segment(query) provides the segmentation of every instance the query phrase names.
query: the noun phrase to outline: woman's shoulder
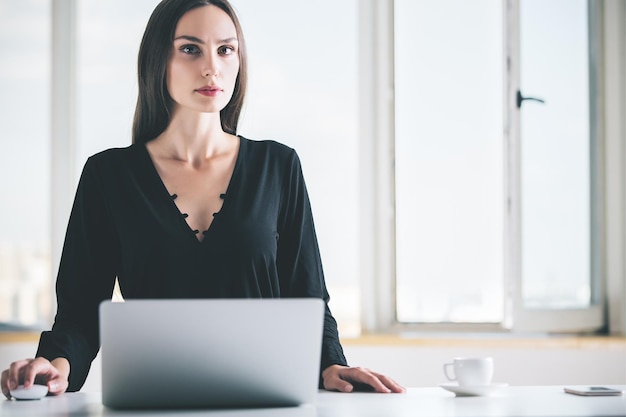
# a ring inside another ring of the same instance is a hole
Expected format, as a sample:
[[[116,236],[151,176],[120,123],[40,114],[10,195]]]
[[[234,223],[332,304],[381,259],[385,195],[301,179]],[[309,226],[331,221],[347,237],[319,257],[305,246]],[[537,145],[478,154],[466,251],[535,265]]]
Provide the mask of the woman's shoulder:
[[[283,143],[273,140],[268,139],[254,140],[241,136],[240,135],[242,145],[247,153],[252,157],[258,157],[262,155],[273,159],[288,160],[297,159],[297,153],[293,148]]]
[[[109,148],[98,152],[90,156],[87,160],[86,165],[96,165],[100,166],[103,165],[107,166],[125,164],[129,162],[132,158],[136,158],[139,153],[141,145],[131,144],[130,146],[124,147]]]
[[[88,159],[102,160],[113,159],[123,157],[136,152],[139,146],[140,145],[134,144],[124,147],[117,147],[105,149],[91,155]]]

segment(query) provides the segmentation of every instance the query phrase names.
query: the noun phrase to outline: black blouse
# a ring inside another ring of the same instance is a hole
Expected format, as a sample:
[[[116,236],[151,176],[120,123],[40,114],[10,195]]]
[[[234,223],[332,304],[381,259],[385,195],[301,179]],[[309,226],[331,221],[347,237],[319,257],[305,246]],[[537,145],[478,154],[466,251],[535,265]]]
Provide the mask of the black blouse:
[[[58,308],[52,330],[42,333],[37,354],[50,360],[59,357],[67,358],[71,365],[69,392],[79,390],[99,349],[98,307],[101,301],[110,299],[116,276],[125,299],[154,298],[248,298],[315,297],[326,301],[321,363],[321,370],[333,364],[347,364],[338,337],[336,322],[328,307],[329,296],[326,288],[310,205],[298,156],[293,149],[273,141],[252,141],[240,136],[240,146],[233,173],[225,194],[222,209],[215,216],[202,241],[198,240],[159,177],[145,145],[132,145],[126,148],[110,149],[90,157],[84,166],[69,221],[56,285]]]

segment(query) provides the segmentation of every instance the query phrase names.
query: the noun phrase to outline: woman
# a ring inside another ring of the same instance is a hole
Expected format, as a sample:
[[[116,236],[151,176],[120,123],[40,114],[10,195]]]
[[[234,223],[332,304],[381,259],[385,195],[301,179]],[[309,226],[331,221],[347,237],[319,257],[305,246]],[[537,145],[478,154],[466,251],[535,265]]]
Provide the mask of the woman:
[[[98,304],[111,296],[116,276],[125,298],[214,298],[317,297],[328,300],[310,207],[298,157],[292,149],[272,141],[251,141],[235,134],[246,88],[246,55],[243,35],[236,15],[226,0],[164,0],[156,7],[148,23],[139,51],[139,94],[133,129],[133,146],[107,150],[89,158],[83,170],[69,222],[57,280],[58,310],[52,330],[42,333],[36,359],[17,361],[2,373],[1,390],[9,398],[9,389],[21,384],[27,387],[35,382],[47,384],[52,395],[81,389],[98,349]],[[376,392],[401,392],[405,389],[387,377],[365,369],[348,367],[339,341],[335,321],[326,304],[320,378],[322,388],[347,392],[363,384]]]

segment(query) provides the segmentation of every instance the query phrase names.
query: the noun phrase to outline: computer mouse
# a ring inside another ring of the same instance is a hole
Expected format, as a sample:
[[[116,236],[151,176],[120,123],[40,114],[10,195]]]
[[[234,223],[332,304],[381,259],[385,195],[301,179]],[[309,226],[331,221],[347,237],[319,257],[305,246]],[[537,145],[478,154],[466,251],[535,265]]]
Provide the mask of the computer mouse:
[[[44,397],[48,394],[48,387],[45,385],[33,384],[30,388],[26,388],[25,389],[23,385],[19,385],[16,389],[10,389],[10,395],[14,398],[18,400],[38,400]]]

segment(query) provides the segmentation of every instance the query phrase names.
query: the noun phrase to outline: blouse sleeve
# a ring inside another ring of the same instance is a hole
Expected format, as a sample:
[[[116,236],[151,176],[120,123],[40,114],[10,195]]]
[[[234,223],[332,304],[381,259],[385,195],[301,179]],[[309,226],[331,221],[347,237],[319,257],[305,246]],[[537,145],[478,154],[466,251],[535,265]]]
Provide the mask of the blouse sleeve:
[[[96,169],[96,162],[90,158],[84,167],[77,190],[67,229],[56,283],[57,301],[57,312],[52,330],[41,333],[37,354],[49,360],[61,357],[66,358],[70,364],[69,386],[67,391],[78,391],[84,384],[92,362],[99,350],[99,305],[101,301],[111,298],[116,274],[118,240],[108,211],[101,180]]]
[[[277,260],[279,277],[283,296],[294,297],[313,297],[322,298],[325,302],[325,310],[321,362],[321,371],[334,364],[347,365],[345,357],[339,339],[336,321],[332,315],[328,305],[330,299],[325,282],[309,199],[301,169],[300,161],[294,150],[288,163],[286,177],[288,181],[282,201],[279,229],[279,240]]]

